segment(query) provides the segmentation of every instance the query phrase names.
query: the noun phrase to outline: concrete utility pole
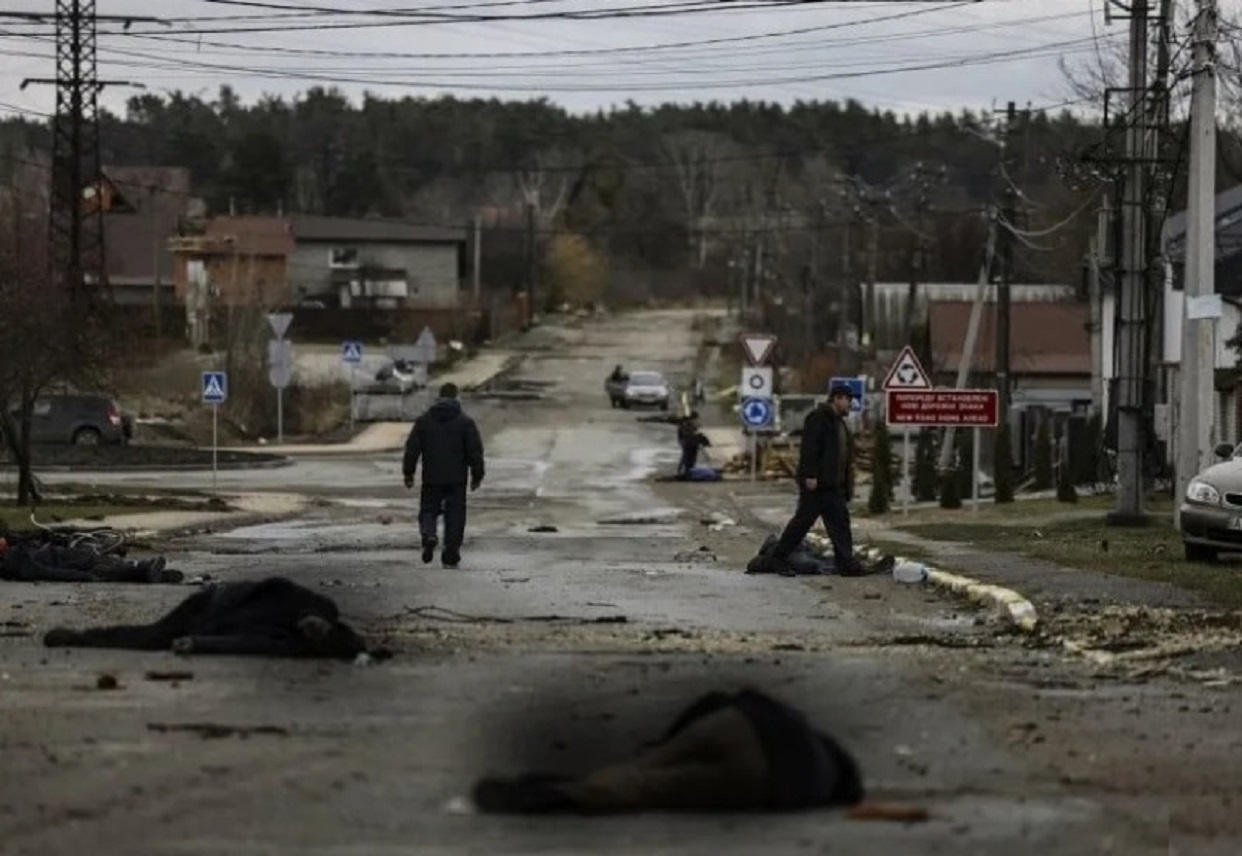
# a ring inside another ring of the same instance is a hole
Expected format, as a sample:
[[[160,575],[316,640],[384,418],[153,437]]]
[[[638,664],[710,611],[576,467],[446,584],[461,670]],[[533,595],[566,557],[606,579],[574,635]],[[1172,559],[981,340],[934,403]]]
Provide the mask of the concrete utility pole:
[[[1108,199],[1106,195],[1098,212],[1097,235],[1091,237],[1088,261],[1088,287],[1090,322],[1090,342],[1092,367],[1091,388],[1091,415],[1101,414],[1104,399],[1102,333],[1102,256],[1107,245],[1110,216]]]
[[[1180,364],[1180,393],[1176,474],[1177,499],[1184,495],[1190,480],[1213,459],[1215,335],[1219,314],[1202,305],[1206,297],[1215,294],[1214,270],[1215,258],[1216,61],[1217,21],[1217,0],[1197,0],[1198,11],[1194,35],[1194,64],[1190,127],[1189,186],[1185,251],[1184,299]]]
[[[964,389],[968,381],[989,288],[998,235],[997,221],[994,209],[989,209],[987,216],[989,226],[985,257],[980,269],[975,299],[973,303],[965,340],[959,360],[955,388]],[[952,469],[954,450],[954,427],[945,428],[937,470],[944,472]]]
[[[1145,128],[1147,121],[1146,101],[1148,81],[1147,49],[1148,45],[1149,0],[1133,0],[1130,6],[1129,103],[1125,153],[1126,166],[1121,204],[1122,250],[1118,273],[1116,378],[1117,382],[1117,452],[1118,486],[1115,507],[1107,519],[1111,525],[1143,525],[1147,522],[1143,507],[1143,464],[1145,441],[1144,416],[1147,353],[1145,345],[1147,332],[1146,291],[1146,184],[1147,174]]]

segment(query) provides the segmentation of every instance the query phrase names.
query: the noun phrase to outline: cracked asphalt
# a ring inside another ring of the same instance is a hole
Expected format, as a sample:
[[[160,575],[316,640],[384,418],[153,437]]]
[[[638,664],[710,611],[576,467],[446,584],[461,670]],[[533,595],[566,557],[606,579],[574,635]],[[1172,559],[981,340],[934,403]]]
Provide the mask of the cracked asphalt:
[[[220,489],[306,494],[316,501],[296,519],[174,539],[164,545],[174,565],[225,580],[283,574],[332,595],[354,625],[397,652],[393,661],[372,665],[175,657],[171,654],[42,649],[37,638],[52,625],[151,620],[187,595],[187,588],[5,584],[0,643],[0,854],[190,854],[727,853],[1078,854],[1237,853],[1240,829],[1230,803],[1240,784],[1236,687],[1118,674],[1000,627],[972,608],[888,578],[769,578],[743,575],[745,561],[792,505],[788,485],[655,483],[677,460],[672,429],[608,407],[601,381],[614,364],[665,370],[675,381],[688,381],[700,346],[690,312],[660,311],[534,330],[509,347],[521,360],[511,380],[540,380],[543,399],[465,399],[484,431],[490,474],[472,501],[463,565],[457,572],[420,564],[410,495],[401,485],[395,454],[308,458],[282,470],[220,473]],[[462,798],[478,775],[537,767],[571,771],[627,754],[703,690],[755,685],[793,702],[857,753],[873,798],[926,806],[932,820],[912,825],[852,822],[837,814],[529,820],[471,815]],[[210,473],[123,475],[128,484],[210,487]],[[717,531],[701,522],[714,512],[737,521]],[[106,487],[118,475],[71,475]],[[96,689],[103,674],[117,678],[117,689]],[[221,725],[204,733],[169,726]],[[189,671],[173,681],[149,672]]]

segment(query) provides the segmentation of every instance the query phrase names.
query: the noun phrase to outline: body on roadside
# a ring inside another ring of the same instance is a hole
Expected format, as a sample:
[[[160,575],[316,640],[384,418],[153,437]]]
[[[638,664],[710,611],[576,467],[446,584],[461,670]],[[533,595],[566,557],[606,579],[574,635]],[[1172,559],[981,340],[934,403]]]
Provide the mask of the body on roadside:
[[[467,513],[467,484],[471,491],[477,490],[484,477],[484,454],[482,441],[476,423],[462,411],[456,385],[449,383],[441,387],[439,397],[415,422],[407,438],[403,462],[404,484],[412,489],[416,472],[421,459],[423,469],[419,511],[419,523],[423,563],[430,562],[438,545],[437,526],[439,517],[444,516],[444,542],[441,557],[445,568],[459,565]]]

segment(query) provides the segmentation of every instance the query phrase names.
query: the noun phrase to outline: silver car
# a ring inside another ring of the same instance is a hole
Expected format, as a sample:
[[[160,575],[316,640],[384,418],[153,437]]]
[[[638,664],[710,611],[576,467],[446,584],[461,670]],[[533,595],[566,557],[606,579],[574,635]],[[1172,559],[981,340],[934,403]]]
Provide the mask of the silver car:
[[[650,406],[657,406],[663,410],[668,410],[671,396],[671,387],[660,373],[647,371],[631,372],[625,388],[623,406],[628,407],[645,405]]]
[[[1221,444],[1215,448],[1216,455],[1226,460],[1202,470],[1190,482],[1179,508],[1179,525],[1187,561],[1206,562],[1215,560],[1220,552],[1242,552],[1242,444],[1235,448],[1228,444]]]

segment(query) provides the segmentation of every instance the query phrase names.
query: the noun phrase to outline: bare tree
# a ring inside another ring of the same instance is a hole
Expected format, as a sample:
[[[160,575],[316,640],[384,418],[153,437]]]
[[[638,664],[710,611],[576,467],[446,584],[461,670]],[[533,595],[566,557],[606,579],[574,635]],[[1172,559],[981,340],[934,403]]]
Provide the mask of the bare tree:
[[[0,337],[0,432],[18,470],[17,503],[24,506],[39,501],[31,454],[31,424],[36,400],[56,383],[86,385],[103,383],[108,362],[101,319],[84,304],[70,301],[68,292],[54,282],[48,260],[46,171],[34,169],[16,173],[0,193],[0,317],[6,320],[4,336]]]
[[[487,194],[494,203],[508,211],[518,206],[533,209],[536,226],[543,231],[551,228],[564,209],[576,176],[581,170],[580,159],[561,149],[551,149],[535,155],[527,165],[507,175],[498,175],[488,183]]]
[[[721,195],[721,178],[730,156],[736,154],[738,147],[732,139],[719,133],[691,130],[670,134],[661,140],[661,147],[672,166],[680,192],[690,239],[691,266],[701,269],[705,266],[708,253],[708,229]]]

